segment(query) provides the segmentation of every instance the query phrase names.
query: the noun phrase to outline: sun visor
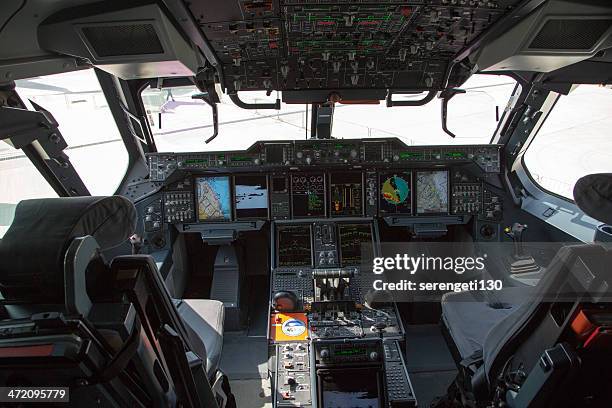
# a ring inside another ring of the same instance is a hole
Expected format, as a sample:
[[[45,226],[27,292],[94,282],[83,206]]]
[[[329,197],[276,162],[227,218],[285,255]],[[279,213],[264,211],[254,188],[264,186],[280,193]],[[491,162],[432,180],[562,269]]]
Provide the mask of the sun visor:
[[[42,22],[38,29],[38,38],[40,46],[45,50],[86,59],[99,68],[124,79],[188,76],[194,76],[200,64],[198,53],[179,33],[156,3],[137,7],[116,6],[113,11],[107,6],[103,9],[93,5],[64,10]]]
[[[612,5],[608,2],[599,2],[599,4],[586,4],[582,1],[567,1],[551,0],[521,20],[517,21],[512,27],[481,47],[479,51],[469,58],[475,63],[480,71],[521,71],[550,72],[593,57],[600,51],[612,46]]]

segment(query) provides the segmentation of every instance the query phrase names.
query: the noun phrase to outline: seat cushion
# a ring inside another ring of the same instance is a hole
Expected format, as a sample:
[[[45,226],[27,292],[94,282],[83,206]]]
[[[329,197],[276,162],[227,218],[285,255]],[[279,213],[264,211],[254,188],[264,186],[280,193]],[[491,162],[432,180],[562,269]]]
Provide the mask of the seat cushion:
[[[199,355],[202,359],[206,358],[206,365],[208,376],[212,376],[218,367],[222,351],[223,343],[224,321],[224,307],[222,303],[216,300],[200,299],[184,299],[179,301],[177,306],[178,312],[185,324],[190,340],[194,352]]]
[[[457,348],[462,359],[468,358],[478,352],[482,351],[485,340],[490,329],[522,305],[528,297],[532,288],[514,287],[508,287],[500,291],[492,292],[473,291],[445,293],[442,298],[442,319]]]

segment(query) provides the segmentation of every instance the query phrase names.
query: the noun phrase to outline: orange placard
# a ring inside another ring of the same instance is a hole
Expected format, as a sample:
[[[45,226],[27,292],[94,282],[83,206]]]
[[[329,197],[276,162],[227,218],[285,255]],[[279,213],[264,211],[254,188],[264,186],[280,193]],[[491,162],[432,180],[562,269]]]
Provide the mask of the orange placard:
[[[270,339],[275,342],[282,342],[303,341],[308,338],[308,321],[305,313],[274,313],[271,315],[270,326]]]

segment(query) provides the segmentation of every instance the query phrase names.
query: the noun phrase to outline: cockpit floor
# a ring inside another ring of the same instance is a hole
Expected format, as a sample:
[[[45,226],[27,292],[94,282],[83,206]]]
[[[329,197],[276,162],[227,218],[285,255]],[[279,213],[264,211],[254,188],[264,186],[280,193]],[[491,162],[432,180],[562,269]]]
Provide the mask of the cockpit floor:
[[[272,406],[271,390],[270,381],[267,379],[254,379],[250,380],[235,380],[231,381],[232,391],[236,399],[237,407],[242,408],[271,408]]]

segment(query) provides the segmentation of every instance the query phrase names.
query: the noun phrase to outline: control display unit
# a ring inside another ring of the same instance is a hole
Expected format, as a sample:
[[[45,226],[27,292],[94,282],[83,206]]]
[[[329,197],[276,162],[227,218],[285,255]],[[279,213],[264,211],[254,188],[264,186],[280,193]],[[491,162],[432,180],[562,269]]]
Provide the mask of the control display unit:
[[[262,218],[266,218],[268,211],[268,192],[267,177],[264,175],[237,175],[234,179],[235,192],[234,196],[235,204],[236,219]]]
[[[282,267],[289,267],[312,266],[312,256],[311,227],[308,225],[297,225],[293,226],[279,226],[277,240],[277,266]]]
[[[344,224],[342,223],[338,225],[341,262],[343,266],[359,265],[369,261],[373,258],[373,251],[372,232],[370,224]]]
[[[359,216],[363,214],[363,180],[361,171],[351,173],[333,173],[330,178],[330,212],[332,216]]]
[[[408,171],[399,171],[383,173],[379,174],[380,189],[379,206],[381,214],[412,214],[412,173]]]
[[[449,211],[449,173],[445,170],[435,170],[431,171],[416,171],[416,214],[447,214]]]
[[[325,182],[325,176],[321,173],[315,174],[296,174],[291,177],[292,199],[292,208],[294,217],[321,217],[325,216],[325,197],[326,193]]]
[[[216,176],[214,177],[200,177],[196,178],[197,203],[198,217],[199,221],[227,221],[231,220],[231,199],[230,180],[229,176]]]

